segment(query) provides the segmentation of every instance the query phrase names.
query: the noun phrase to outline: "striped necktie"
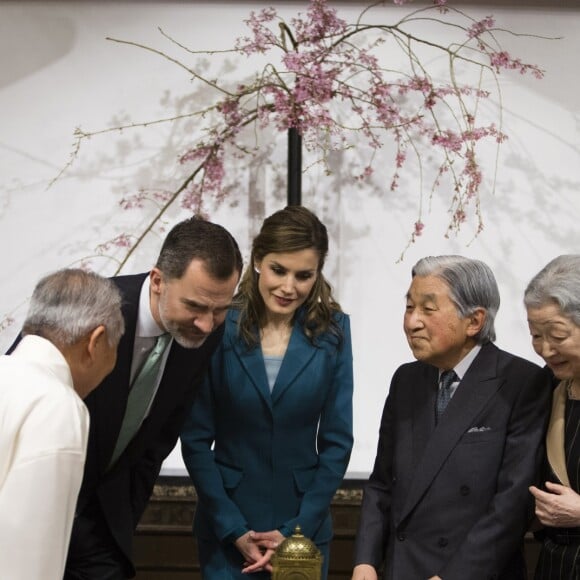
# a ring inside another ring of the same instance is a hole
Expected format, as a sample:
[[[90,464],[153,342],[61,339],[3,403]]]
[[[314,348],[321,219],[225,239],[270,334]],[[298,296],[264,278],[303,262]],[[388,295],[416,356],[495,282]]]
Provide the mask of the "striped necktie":
[[[436,403],[436,421],[438,422],[441,416],[445,410],[451,398],[451,385],[455,382],[459,380],[454,370],[453,369],[442,372],[440,379],[440,385],[438,391]]]

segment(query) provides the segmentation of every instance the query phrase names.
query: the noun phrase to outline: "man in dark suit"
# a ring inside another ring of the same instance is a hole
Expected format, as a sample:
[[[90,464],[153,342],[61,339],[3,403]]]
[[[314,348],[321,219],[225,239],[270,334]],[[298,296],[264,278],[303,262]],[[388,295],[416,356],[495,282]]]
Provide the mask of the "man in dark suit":
[[[155,267],[147,274],[113,278],[123,296],[123,313],[126,331],[118,347],[117,363],[113,371],[85,401],[90,413],[90,434],[83,482],[79,496],[65,574],[65,580],[119,580],[133,577],[135,573],[132,561],[132,542],[134,531],[146,506],[163,461],[175,446],[184,417],[212,354],[223,334],[223,322],[241,273],[242,259],[235,239],[222,227],[198,218],[192,218],[176,225],[167,235]],[[150,394],[136,423],[136,432],[126,429],[136,407],[135,397],[130,397],[131,386],[160,335],[165,336],[166,347],[154,372]]]
[[[383,414],[374,469],[365,488],[355,552],[354,580],[376,580],[382,567],[384,580],[526,580],[522,551],[522,540],[532,514],[527,487],[536,479],[552,389],[542,368],[497,348],[492,342],[495,338],[494,319],[499,306],[499,292],[492,272],[484,263],[455,255],[423,258],[414,266],[412,282],[407,294],[404,330],[416,362],[403,365],[394,374]]]

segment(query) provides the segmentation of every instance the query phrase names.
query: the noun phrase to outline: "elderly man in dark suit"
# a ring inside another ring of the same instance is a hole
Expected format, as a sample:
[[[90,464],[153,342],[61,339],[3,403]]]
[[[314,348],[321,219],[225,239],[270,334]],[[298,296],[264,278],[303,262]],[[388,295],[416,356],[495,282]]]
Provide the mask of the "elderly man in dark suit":
[[[176,225],[167,235],[155,267],[147,274],[113,278],[123,297],[123,312],[126,330],[118,348],[117,363],[113,371],[85,401],[90,413],[90,431],[85,472],[77,507],[65,574],[67,580],[118,580],[133,577],[132,542],[134,531],[146,506],[163,461],[175,446],[183,420],[212,354],[223,334],[223,322],[241,273],[242,259],[235,239],[222,227],[198,218],[192,218]]]
[[[394,374],[382,418],[375,466],[365,489],[356,546],[353,580],[376,580],[382,567],[384,580],[526,580],[522,550],[522,540],[532,514],[527,487],[536,479],[551,390],[546,374],[540,367],[495,347],[494,318],[499,306],[499,292],[492,272],[484,263],[459,256],[427,257],[416,263],[406,301],[404,328],[408,342],[417,362],[402,365]]]

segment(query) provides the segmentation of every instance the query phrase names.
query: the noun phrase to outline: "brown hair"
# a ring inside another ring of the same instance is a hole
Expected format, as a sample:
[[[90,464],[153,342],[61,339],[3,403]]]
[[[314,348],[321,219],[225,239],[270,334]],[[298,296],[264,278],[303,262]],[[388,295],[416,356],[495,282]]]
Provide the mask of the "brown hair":
[[[302,308],[304,315],[301,321],[305,333],[314,345],[317,337],[328,331],[341,343],[342,331],[334,319],[334,314],[341,311],[340,305],[333,299],[331,286],[322,274],[322,270],[328,251],[328,237],[326,228],[313,212],[302,206],[288,206],[265,219],[259,233],[253,241],[250,261],[240,283],[238,292],[234,299],[234,306],[241,310],[238,322],[240,335],[249,348],[258,344],[257,330],[265,323],[265,306],[258,288],[258,275],[254,270],[254,263],[261,261],[268,253],[286,253],[312,249],[317,252],[319,259],[316,282]]]

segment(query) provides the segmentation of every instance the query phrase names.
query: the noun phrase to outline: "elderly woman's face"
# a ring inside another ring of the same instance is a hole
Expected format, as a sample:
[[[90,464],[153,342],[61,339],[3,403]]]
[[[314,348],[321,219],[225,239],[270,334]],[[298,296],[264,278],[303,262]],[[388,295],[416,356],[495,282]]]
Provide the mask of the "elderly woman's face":
[[[527,313],[533,348],[538,355],[542,357],[558,379],[580,378],[580,327],[563,314],[557,304],[548,304],[538,308],[528,308]]]

